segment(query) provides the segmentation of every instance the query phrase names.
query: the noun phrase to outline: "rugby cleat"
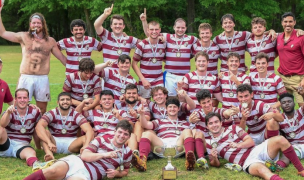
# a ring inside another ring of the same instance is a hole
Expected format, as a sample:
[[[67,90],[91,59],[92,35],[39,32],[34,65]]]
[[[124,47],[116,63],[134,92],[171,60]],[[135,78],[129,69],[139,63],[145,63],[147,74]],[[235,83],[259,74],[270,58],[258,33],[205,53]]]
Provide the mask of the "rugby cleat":
[[[202,157],[200,158],[196,161],[196,163],[197,167],[205,169],[209,169],[209,167],[206,159]]]
[[[56,160],[52,160],[45,162],[35,161],[33,165],[32,171],[35,172],[41,169],[44,169],[50,166],[56,162]]]
[[[132,158],[131,163],[138,171],[143,172],[147,170],[147,168],[146,164],[147,160],[146,156],[143,156],[142,160],[137,154],[133,153],[133,154]]]
[[[275,161],[267,160],[265,163],[266,167],[267,167],[273,172],[278,172],[283,171],[284,168],[277,164],[276,163]]]
[[[238,172],[242,171],[242,167],[240,165],[231,163],[226,163],[225,166],[225,168],[230,170],[233,171]]]
[[[185,165],[187,170],[189,171],[193,171],[196,163],[196,159],[193,151],[188,151],[186,155],[186,160]]]

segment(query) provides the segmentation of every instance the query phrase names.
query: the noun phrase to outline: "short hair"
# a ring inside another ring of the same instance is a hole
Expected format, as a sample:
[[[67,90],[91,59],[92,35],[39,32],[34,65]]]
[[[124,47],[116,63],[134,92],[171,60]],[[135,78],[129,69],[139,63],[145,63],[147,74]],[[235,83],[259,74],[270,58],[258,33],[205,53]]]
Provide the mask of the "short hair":
[[[263,52],[259,52],[255,57],[255,64],[258,58],[259,59],[265,58],[268,64],[269,60],[269,56],[265,53]]]
[[[114,14],[111,18],[110,21],[110,25],[112,25],[114,19],[123,20],[123,24],[125,24],[124,21],[124,17],[123,16],[118,14]]]
[[[138,89],[136,85],[131,83],[129,84],[127,84],[125,89],[125,93],[128,91],[126,90],[131,90],[136,89],[138,94]]]
[[[242,92],[249,91],[250,95],[253,91],[252,88],[252,86],[248,84],[241,84],[238,86],[237,87],[236,93],[238,94],[238,92]]]
[[[186,21],[182,18],[177,18],[174,23],[174,27],[175,26],[177,22],[181,21],[185,22],[186,25]]]
[[[60,97],[63,96],[70,96],[68,97],[72,98],[71,95],[71,93],[69,92],[63,92],[59,93],[59,94],[57,98],[57,101],[59,101]]]
[[[206,99],[206,98],[210,98],[211,100],[211,94],[209,90],[205,89],[200,89],[196,94],[197,101],[200,103],[200,101]]]
[[[113,99],[114,97],[114,95],[112,91],[110,90],[102,90],[100,94],[100,98],[104,95],[108,95],[112,96]]]
[[[204,51],[200,51],[196,53],[194,57],[196,63],[197,58],[200,56],[202,56],[206,58],[209,63],[209,55]]]
[[[207,126],[209,121],[212,117],[218,117],[219,120],[222,121],[222,119],[219,113],[212,112],[208,113],[205,117],[205,122]]]
[[[157,86],[153,88],[152,87],[151,94],[150,93],[151,97],[153,97],[155,92],[158,92],[156,91],[161,90],[166,96],[167,94],[167,99],[168,97],[168,91],[165,87],[159,86]]]
[[[199,34],[201,29],[202,30],[209,29],[212,34],[212,26],[208,23],[202,23],[199,25],[198,32]]]
[[[93,60],[90,58],[82,58],[79,63],[79,71],[82,72],[93,72],[95,68],[95,64]]]
[[[118,59],[118,63],[121,62],[121,63],[125,63],[125,61],[127,58],[130,62],[131,64],[131,57],[129,55],[123,54],[121,55],[120,55]]]
[[[171,104],[173,104],[177,106],[178,107],[180,107],[180,102],[178,98],[174,97],[171,97],[167,99],[166,103],[166,107],[167,107]]]
[[[83,27],[85,31],[86,27],[86,25],[84,21],[80,19],[76,19],[72,21],[70,25],[70,30],[72,31],[75,26],[79,27]]]
[[[285,12],[281,17],[282,22],[283,20],[283,19],[289,16],[293,17],[294,22],[296,19],[295,20],[295,15],[291,12]]]
[[[236,52],[230,52],[227,57],[227,61],[232,57],[234,57],[238,58],[239,62],[241,58],[240,55]]]
[[[265,19],[264,19],[260,17],[256,17],[252,19],[251,24],[252,26],[256,24],[260,24],[264,26],[265,28],[267,24]]]
[[[122,120],[118,122],[115,129],[118,130],[118,128],[120,128],[129,132],[130,137],[132,132],[133,132],[133,128],[132,125],[127,121],[129,120]]]
[[[289,98],[293,99],[294,102],[294,95],[286,92],[286,93],[281,94],[279,97],[279,101],[280,101],[284,98],[287,97],[291,97]]]
[[[235,23],[235,20],[233,15],[231,14],[226,14],[222,16],[221,20],[221,24],[223,24],[223,21],[228,18],[229,19],[234,22],[232,23]]]
[[[159,22],[155,21],[151,21],[148,23],[148,27],[151,25],[155,26],[158,25],[160,26]]]
[[[15,98],[17,98],[17,94],[19,91],[23,91],[27,92],[27,96],[29,97],[29,93],[28,89],[24,88],[18,88],[15,92]]]
[[[31,15],[29,19],[29,22],[30,24],[33,18],[37,18],[41,20],[42,26],[43,40],[44,38],[47,42],[49,38],[49,36],[48,29],[45,18],[41,13],[35,13]],[[29,34],[30,38],[34,38],[34,34],[32,34],[32,31],[30,26],[29,25],[29,30],[27,31],[31,32]]]

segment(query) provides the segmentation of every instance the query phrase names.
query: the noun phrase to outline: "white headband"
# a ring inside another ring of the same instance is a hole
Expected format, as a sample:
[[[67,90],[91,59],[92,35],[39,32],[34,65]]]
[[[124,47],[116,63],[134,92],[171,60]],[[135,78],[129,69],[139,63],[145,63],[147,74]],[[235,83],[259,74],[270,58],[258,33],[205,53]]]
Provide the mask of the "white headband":
[[[36,18],[41,20],[41,17],[38,15],[33,15],[31,19]]]

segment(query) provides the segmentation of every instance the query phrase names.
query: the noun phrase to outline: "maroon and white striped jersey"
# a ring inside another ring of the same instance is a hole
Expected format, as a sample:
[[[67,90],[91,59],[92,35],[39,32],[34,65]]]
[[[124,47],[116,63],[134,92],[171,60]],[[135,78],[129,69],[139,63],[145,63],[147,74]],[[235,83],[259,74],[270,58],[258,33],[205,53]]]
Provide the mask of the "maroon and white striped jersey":
[[[149,106],[150,111],[152,115],[151,121],[152,120],[157,119],[165,119],[167,118],[167,114],[165,106],[164,108],[157,107],[159,106],[154,102],[148,100],[147,102]],[[190,111],[187,108],[187,103],[181,102],[180,103],[180,111],[178,112],[178,116],[179,120],[186,120],[188,115],[190,115]]]
[[[282,115],[284,116],[284,120],[283,122],[279,122],[280,128],[286,138],[292,144],[304,144],[304,108],[303,106],[296,110],[295,111],[294,116],[292,119],[288,119],[286,115],[283,112]],[[293,132],[295,136],[295,137],[292,136]]]
[[[115,128],[119,121],[114,115],[112,112],[109,112],[105,113],[104,111],[98,110],[91,110],[83,112],[84,117],[88,119],[87,120],[93,123],[94,127],[94,129],[98,132],[98,136],[110,135],[114,135]],[[128,120],[126,112],[122,110],[118,110],[119,115],[127,120]]]
[[[218,93],[220,93],[220,84],[218,78],[210,73],[206,73],[208,74],[205,77],[203,76],[198,77],[197,72],[195,71],[186,74],[184,80],[185,85],[183,88],[187,93],[190,98],[194,100],[196,104],[196,108],[199,109],[200,107],[200,106],[196,98],[196,93],[201,89],[205,89],[209,90],[211,94]],[[200,78],[200,82],[199,80]]]
[[[239,101],[237,98],[236,90],[237,88],[236,84],[232,81],[231,82],[229,72],[224,72],[222,77],[223,78],[219,79],[222,91],[223,102],[222,103],[222,107],[227,109],[231,107],[232,106],[239,106]],[[236,76],[238,80],[241,84],[250,84],[250,79],[246,74],[239,72]],[[230,95],[234,94],[233,95],[233,96]]]
[[[84,41],[79,43],[74,40],[73,37],[67,38],[65,38],[57,42],[57,45],[60,50],[66,50],[67,55],[66,70],[66,76],[70,73],[78,71],[79,67],[79,62],[78,57],[86,58],[90,58],[93,50],[100,51],[102,50],[102,45],[99,41],[94,38],[88,36],[84,36]]]
[[[135,79],[129,74],[125,77],[120,76],[119,71],[115,69],[106,68],[102,71],[100,71],[99,76],[103,78],[104,80],[104,90],[110,90],[113,92],[115,101],[115,104],[120,102],[119,99],[120,96],[124,94],[121,93],[121,89],[125,89],[126,85],[129,84],[133,84],[137,85],[137,83]]]
[[[63,90],[66,92],[71,92],[71,94],[72,98],[78,100],[78,101],[82,101],[84,99],[83,96],[85,93],[88,94],[89,97],[92,97],[96,95],[99,95],[101,91],[101,81],[99,77],[95,74],[93,74],[87,82],[81,80],[79,72],[75,72],[66,76],[65,82],[64,83]],[[86,90],[84,93],[84,89],[86,88]],[[87,89],[86,87],[87,85]]]
[[[238,164],[242,166],[249,155],[253,147],[247,148],[230,148],[229,145],[232,142],[239,143],[243,142],[244,137],[248,134],[241,128],[235,125],[231,125],[233,126],[226,127],[223,132],[219,137],[215,138],[209,134],[208,136],[205,136],[206,143],[206,147],[208,154],[211,154],[212,147],[212,143],[217,143],[218,145],[216,149],[220,156],[222,157],[231,163]]]
[[[33,133],[35,129],[36,124],[39,120],[41,116],[40,110],[32,107],[33,106],[28,106],[28,112],[25,118],[24,122],[24,126],[22,126],[22,124],[21,119],[18,118],[18,114],[15,112],[11,114],[10,115],[10,120],[9,124],[5,127],[8,137],[13,140],[21,142],[25,142],[29,144],[31,142]],[[25,127],[26,131],[25,133],[21,133],[21,129]]]
[[[126,112],[127,113],[127,117],[134,123],[139,119],[133,117],[133,116],[130,115],[129,110],[130,110],[128,104],[125,102],[121,102],[123,103],[119,102],[121,103],[116,104],[117,108]],[[150,111],[148,105],[146,103],[144,104],[139,101],[138,101],[134,104],[136,105],[132,108],[136,111],[137,115],[138,113],[137,109],[143,105],[144,105],[145,116],[147,116],[151,117]]]
[[[137,44],[137,47],[134,53],[133,60],[137,62],[140,62],[140,70],[145,79],[150,82],[151,86],[155,86],[163,84],[163,80],[162,63],[164,59],[166,51],[166,44],[162,43],[159,41],[157,45],[154,46],[148,43],[150,42],[146,39],[144,39],[144,40]],[[140,79],[139,81],[139,85],[143,85]],[[156,58],[157,60],[155,63],[152,58]]]
[[[252,135],[258,134],[265,130],[266,128],[266,121],[263,119],[259,119],[261,116],[268,112],[271,112],[272,109],[269,104],[263,102],[258,100],[253,100],[252,103],[252,108],[249,116],[246,121],[246,124],[248,128],[248,134],[254,134]],[[241,104],[239,106],[240,112],[238,115],[240,119],[242,118],[241,109],[242,109]]]
[[[48,128],[51,134],[52,135],[56,137],[76,137],[78,129],[79,129],[82,124],[87,123],[87,121],[85,117],[81,114],[77,112],[74,108],[70,107],[70,110],[65,122],[62,121],[60,113],[58,107],[55,108],[45,113],[42,117],[42,119],[46,121],[48,124]],[[66,134],[62,134],[62,129],[66,129]]]
[[[191,67],[190,63],[192,46],[197,42],[197,38],[193,36],[189,36],[185,34],[183,38],[177,38],[175,34],[162,33],[164,38],[167,43],[166,58],[165,69],[166,71],[176,75],[182,76],[190,72]]]
[[[263,35],[263,39],[259,42],[254,40],[254,36],[251,37],[247,40],[246,49],[249,53],[251,57],[251,60],[250,73],[254,72],[258,72],[257,71],[255,64],[255,59],[256,55],[260,52],[262,52],[266,53],[269,57],[269,59],[267,71],[270,72],[274,73],[274,61],[276,57],[276,40],[272,41],[271,38],[273,37],[268,37],[267,35]]]
[[[172,121],[167,118],[168,119],[157,119],[153,121],[152,120],[153,126],[153,130],[157,132],[156,133],[158,137],[163,139],[168,138],[174,138],[179,137],[183,130],[186,129],[190,129],[190,123],[185,120],[177,120],[179,121],[173,120]],[[179,133],[176,133],[176,131],[179,131]]]
[[[254,98],[252,99],[259,100],[260,100],[266,103],[270,103],[272,104],[277,102],[278,101],[277,96],[287,92],[284,85],[282,80],[280,76],[273,74],[275,73],[269,73],[267,74],[267,78],[260,78],[259,80],[259,75],[257,72],[254,76],[250,76],[250,82],[253,90]],[[263,93],[265,97],[263,99]]]
[[[231,52],[235,52],[239,54],[241,58],[240,61],[239,71],[245,73],[245,57],[246,43],[249,38],[250,38],[251,34],[250,32],[244,31],[234,31],[234,38],[228,39],[227,37],[226,39],[225,33],[222,33],[214,38],[213,41],[219,46],[221,54],[221,67],[220,71],[223,72],[228,71],[227,61],[227,57],[230,51]],[[228,44],[227,42],[228,40]]]
[[[208,54],[209,58],[207,70],[209,72],[213,75],[217,76],[218,74],[218,60],[220,57],[220,51],[218,45],[217,45],[211,41],[210,47],[206,49],[203,48],[200,41],[198,41],[194,44],[193,45],[192,50],[192,54],[194,55],[199,52],[202,51],[206,52]]]
[[[103,27],[103,32],[99,35],[98,35],[100,38],[102,43],[103,55],[104,62],[111,61],[116,61],[122,53],[123,54],[129,55],[131,50],[131,49],[135,48],[137,43],[139,43],[139,41],[137,38],[130,36],[123,36],[116,38],[113,32],[110,32],[104,28]],[[113,64],[112,68],[117,69],[118,69],[117,63]],[[116,40],[117,38],[117,42]]]
[[[83,161],[85,166],[88,171],[90,175],[92,180],[99,180],[107,177],[106,173],[107,169],[115,169],[119,168],[121,164],[124,166],[124,169],[129,169],[130,167],[132,156],[132,151],[129,147],[125,146],[122,147],[118,153],[119,153],[121,157],[123,154],[123,162],[120,162],[120,158],[119,157],[115,158],[108,158],[100,159],[96,161],[92,162],[87,162]],[[86,149],[89,150],[94,153],[105,153],[113,151],[118,150],[118,148],[114,147],[109,139],[104,136],[102,137],[98,136],[92,141]]]

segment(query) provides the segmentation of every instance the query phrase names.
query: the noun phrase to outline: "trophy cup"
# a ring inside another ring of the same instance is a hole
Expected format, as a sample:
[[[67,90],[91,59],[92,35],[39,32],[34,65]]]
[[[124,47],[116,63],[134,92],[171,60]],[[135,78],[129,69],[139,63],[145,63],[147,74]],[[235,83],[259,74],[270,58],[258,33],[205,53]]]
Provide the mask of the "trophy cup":
[[[185,150],[183,146],[155,146],[153,152],[156,154],[161,157],[168,158],[168,162],[166,166],[162,168],[162,178],[163,180],[172,179],[177,179],[177,168],[172,165],[171,161],[172,157],[175,158],[181,156],[183,153],[184,155]]]

